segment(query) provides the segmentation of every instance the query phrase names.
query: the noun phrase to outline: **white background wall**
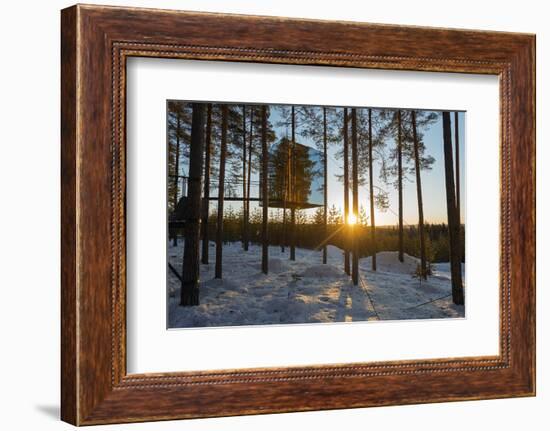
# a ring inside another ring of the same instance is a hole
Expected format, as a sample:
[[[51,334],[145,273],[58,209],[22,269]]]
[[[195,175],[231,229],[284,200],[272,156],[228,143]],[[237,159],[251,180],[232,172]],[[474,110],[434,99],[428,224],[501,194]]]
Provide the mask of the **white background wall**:
[[[2,52],[0,71],[0,301],[1,344],[0,361],[0,427],[10,430],[27,429],[52,430],[71,428],[58,421],[59,400],[59,218],[59,88],[59,10],[72,4],[66,1],[3,1],[0,22]],[[548,138],[549,128],[546,119],[550,116],[549,87],[550,16],[542,1],[533,0],[482,2],[478,0],[365,2],[342,0],[330,2],[286,0],[192,0],[170,1],[120,0],[115,2],[101,1],[110,4],[282,16],[526,32],[537,33],[537,60],[538,222],[538,348],[538,397],[532,398],[273,415],[101,427],[107,429],[163,430],[174,429],[201,430],[314,429],[321,430],[350,429],[467,430],[485,427],[502,430],[547,429],[550,419],[549,324],[548,311],[550,296],[543,291],[549,276],[544,264],[548,259],[549,230],[543,222],[548,218],[548,198],[543,185],[550,183],[550,174],[542,172],[550,153],[543,144]]]

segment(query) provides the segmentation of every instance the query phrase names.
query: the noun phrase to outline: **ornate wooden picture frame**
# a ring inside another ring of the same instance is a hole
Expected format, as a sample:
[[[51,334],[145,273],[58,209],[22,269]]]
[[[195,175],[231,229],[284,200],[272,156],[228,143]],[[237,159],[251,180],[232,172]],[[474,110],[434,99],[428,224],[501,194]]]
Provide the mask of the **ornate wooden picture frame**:
[[[61,419],[79,425],[360,407],[525,396],[535,395],[535,39],[534,35],[338,22],[78,5],[62,11],[61,43],[62,199],[62,373]],[[126,60],[131,56],[302,65],[323,65],[378,69],[470,73],[498,75],[500,84],[501,219],[500,224],[500,355],[494,356],[237,370],[143,374],[126,374],[125,150]]]

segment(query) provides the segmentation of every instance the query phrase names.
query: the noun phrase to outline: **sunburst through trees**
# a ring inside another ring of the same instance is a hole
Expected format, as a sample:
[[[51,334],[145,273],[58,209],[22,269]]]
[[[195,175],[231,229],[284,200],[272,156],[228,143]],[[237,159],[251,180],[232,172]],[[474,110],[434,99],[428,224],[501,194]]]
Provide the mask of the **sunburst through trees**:
[[[169,321],[172,327],[336,321],[438,317],[462,317],[464,313],[464,236],[463,212],[464,191],[464,112],[444,112],[388,108],[210,103],[167,102],[167,190]],[[414,303],[428,297],[427,306]]]

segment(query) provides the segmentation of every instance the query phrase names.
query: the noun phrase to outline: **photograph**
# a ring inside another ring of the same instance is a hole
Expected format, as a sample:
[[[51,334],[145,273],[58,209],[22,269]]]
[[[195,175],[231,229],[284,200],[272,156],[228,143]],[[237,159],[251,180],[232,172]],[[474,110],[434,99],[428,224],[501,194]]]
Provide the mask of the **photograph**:
[[[167,328],[189,328],[254,325],[387,321],[410,319],[449,319],[465,317],[465,112],[387,108],[203,102],[168,100],[166,104],[167,152],[166,182],[167,236]]]
[[[5,206],[8,255],[7,306],[0,315],[14,343],[8,358],[10,407],[5,429],[48,429],[88,425],[180,429],[181,425],[243,429],[332,429],[368,423],[382,428],[436,430],[452,416],[456,430],[479,427],[479,410],[501,430],[517,429],[526,420],[543,423],[549,400],[536,391],[550,380],[540,376],[540,327],[546,328],[537,293],[537,252],[544,241],[535,221],[545,202],[537,202],[538,156],[536,114],[545,119],[544,97],[536,97],[536,88],[544,87],[544,44],[550,37],[542,6],[530,1],[500,9],[468,0],[450,14],[436,2],[425,7],[399,0],[396,8],[381,4],[285,1],[219,5],[197,2],[177,11],[172,4],[133,5],[124,0],[116,5],[36,3],[37,14],[13,1],[7,9],[21,8],[21,19],[7,20],[9,53],[6,106],[12,115],[7,122],[6,148],[22,157],[5,156],[6,192],[18,198]],[[37,113],[29,123],[29,99]]]

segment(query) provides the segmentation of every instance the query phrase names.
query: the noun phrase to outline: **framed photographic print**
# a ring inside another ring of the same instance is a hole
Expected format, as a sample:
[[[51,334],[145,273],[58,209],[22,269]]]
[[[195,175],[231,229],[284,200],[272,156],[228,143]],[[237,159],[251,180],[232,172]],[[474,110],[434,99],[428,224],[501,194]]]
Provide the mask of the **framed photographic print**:
[[[535,394],[535,53],[534,35],[79,5],[62,10],[62,420],[80,425],[526,396]]]

